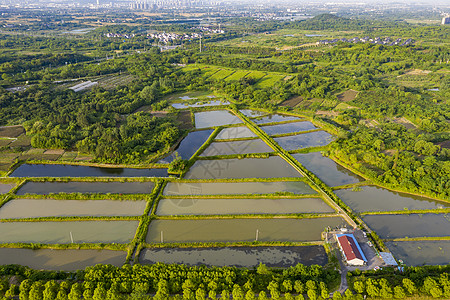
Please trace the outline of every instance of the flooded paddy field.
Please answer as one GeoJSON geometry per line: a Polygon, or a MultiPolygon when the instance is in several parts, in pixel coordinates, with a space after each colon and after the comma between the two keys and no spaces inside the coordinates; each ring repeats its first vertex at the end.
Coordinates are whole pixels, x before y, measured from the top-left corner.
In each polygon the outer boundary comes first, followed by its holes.
{"type": "Polygon", "coordinates": [[[42,269],[60,271],[74,271],[84,269],[89,266],[93,266],[97,264],[110,264],[119,267],[125,263],[127,253],[123,251],[101,250],[76,250],[68,249],[64,250],[44,249],[33,250],[29,249],[22,249],[0,248],[0,265],[13,264],[18,264],[39,270],[42,269]]]}
{"type": "Polygon", "coordinates": [[[300,149],[304,148],[325,146],[333,141],[333,136],[325,131],[318,131],[314,132],[311,132],[297,135],[289,136],[274,138],[275,141],[283,148],[288,151],[300,149]]]}
{"type": "Polygon", "coordinates": [[[23,243],[66,244],[71,243],[71,233],[74,243],[127,243],[133,240],[139,221],[49,221],[47,222],[0,222],[0,243],[23,243]]]}
{"type": "Polygon", "coordinates": [[[155,186],[154,182],[79,182],[71,181],[69,182],[27,182],[17,191],[17,195],[33,194],[46,195],[52,193],[100,193],[104,194],[108,193],[115,194],[150,194],[155,186]]]}
{"type": "Polygon", "coordinates": [[[63,200],[41,199],[14,199],[9,201],[0,208],[0,219],[34,218],[43,217],[58,217],[81,216],[138,216],[143,214],[146,206],[146,201],[131,201],[109,200],[63,200]]]}
{"type": "Polygon", "coordinates": [[[413,214],[391,215],[367,215],[363,217],[363,221],[383,239],[401,238],[408,237],[441,237],[450,236],[450,216],[446,214],[434,214],[429,213],[425,214],[413,214]]]}
{"type": "Polygon", "coordinates": [[[255,241],[258,229],[258,241],[285,241],[289,242],[308,241],[319,241],[321,238],[321,233],[328,226],[333,227],[340,226],[346,222],[341,217],[331,217],[329,218],[293,219],[217,219],[206,220],[204,219],[188,220],[153,220],[150,224],[146,240],[149,243],[161,243],[161,232],[163,232],[163,241],[167,243],[176,242],[184,243],[197,242],[232,242],[255,241]]]}
{"type": "Polygon", "coordinates": [[[238,126],[240,127],[231,127],[222,129],[216,137],[215,139],[229,139],[244,138],[249,138],[258,136],[247,127],[243,126],[238,126]]]}
{"type": "Polygon", "coordinates": [[[405,241],[385,242],[386,246],[390,249],[396,259],[401,259],[406,265],[410,266],[433,265],[445,265],[450,264],[450,240],[443,240],[441,241],[405,241]]]}
{"type": "Polygon", "coordinates": [[[175,199],[160,199],[156,214],[164,216],[171,215],[202,215],[247,214],[284,214],[307,213],[332,213],[336,212],[320,198],[280,199],[203,199],[199,198],[195,199],[175,199]]]}
{"type": "Polygon", "coordinates": [[[260,124],[274,123],[278,122],[293,121],[298,121],[302,120],[301,118],[293,116],[288,115],[276,114],[272,114],[270,115],[258,118],[253,120],[254,123],[259,125],[260,124]]]}
{"type": "Polygon", "coordinates": [[[189,133],[181,142],[171,155],[159,161],[159,163],[168,163],[172,162],[175,158],[175,151],[183,159],[187,160],[204,144],[211,134],[212,134],[213,130],[201,130],[199,131],[194,131],[189,133]]]}
{"type": "Polygon", "coordinates": [[[15,185],[16,184],[12,184],[0,183],[0,194],[5,194],[9,192],[15,185]]]}
{"type": "Polygon", "coordinates": [[[227,125],[244,123],[239,118],[230,112],[225,110],[218,110],[214,111],[210,111],[200,112],[195,113],[195,128],[204,128],[220,126],[227,125]]]}
{"type": "Polygon", "coordinates": [[[343,189],[334,191],[341,199],[345,203],[355,211],[358,212],[381,211],[421,210],[430,209],[437,209],[448,208],[450,207],[450,203],[435,200],[423,197],[402,193],[392,191],[376,186],[362,186],[359,191],[354,191],[351,189],[343,189]]]}
{"type": "Polygon", "coordinates": [[[317,192],[304,182],[300,181],[282,181],[278,182],[169,182],[164,190],[163,194],[166,195],[215,195],[238,194],[267,194],[281,192],[281,193],[304,194],[316,194],[317,192]]]}
{"type": "Polygon", "coordinates": [[[261,126],[263,127],[259,127],[268,134],[271,135],[284,134],[297,132],[306,131],[317,129],[318,128],[311,123],[312,122],[306,121],[302,121],[300,122],[296,122],[288,123],[277,125],[261,126]]]}
{"type": "Polygon", "coordinates": [[[187,179],[210,179],[233,178],[271,178],[294,177],[302,177],[295,169],[279,156],[272,156],[268,158],[255,158],[233,159],[209,160],[197,160],[187,173],[185,177],[187,179]]]}
{"type": "Polygon", "coordinates": [[[10,176],[13,177],[168,177],[167,169],[148,169],[126,168],[112,168],[96,167],[76,165],[43,164],[23,164],[15,170],[13,172],[10,176]]]}
{"type": "Polygon", "coordinates": [[[139,262],[142,264],[153,264],[159,262],[170,264],[184,264],[192,266],[208,265],[209,266],[228,266],[252,268],[257,266],[261,263],[272,268],[287,268],[295,265],[299,263],[309,266],[314,264],[324,266],[328,261],[327,255],[323,246],[287,246],[283,247],[279,246],[260,246],[256,247],[239,247],[197,248],[168,248],[156,249],[148,248],[143,250],[140,255],[139,262]]]}
{"type": "Polygon", "coordinates": [[[207,107],[212,106],[227,105],[231,103],[227,101],[216,100],[212,100],[210,101],[203,101],[190,104],[188,103],[173,103],[171,106],[177,109],[183,109],[201,107],[207,107]]]}
{"type": "Polygon", "coordinates": [[[208,147],[200,156],[230,155],[244,154],[255,153],[262,153],[273,152],[273,149],[270,147],[263,141],[259,139],[255,139],[251,140],[234,141],[222,142],[215,142],[211,143],[208,147]]]}
{"type": "Polygon", "coordinates": [[[313,173],[318,177],[326,184],[332,187],[360,182],[364,179],[341,166],[336,163],[331,159],[322,155],[320,152],[313,152],[307,153],[292,154],[292,156],[306,168],[313,173]]]}

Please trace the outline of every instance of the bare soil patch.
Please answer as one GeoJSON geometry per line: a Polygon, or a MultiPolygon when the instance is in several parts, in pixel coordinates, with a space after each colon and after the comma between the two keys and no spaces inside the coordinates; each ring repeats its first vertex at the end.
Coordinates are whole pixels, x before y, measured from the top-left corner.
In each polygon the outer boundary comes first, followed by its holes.
{"type": "Polygon", "coordinates": [[[61,149],[49,149],[44,152],[44,154],[49,155],[63,155],[65,151],[61,149]]]}
{"type": "Polygon", "coordinates": [[[445,148],[450,149],[450,140],[448,140],[444,141],[437,144],[442,148],[445,148]]]}
{"type": "Polygon", "coordinates": [[[178,114],[177,119],[180,123],[179,128],[181,129],[185,129],[189,130],[193,128],[193,125],[190,111],[180,111],[178,114]]]}
{"type": "Polygon", "coordinates": [[[15,126],[8,126],[0,127],[0,137],[16,138],[25,133],[23,126],[19,125],[15,126]]]}
{"type": "Polygon", "coordinates": [[[406,129],[413,129],[417,128],[416,125],[411,122],[405,118],[403,117],[399,118],[393,118],[392,121],[397,124],[403,125],[406,129]]]}
{"type": "Polygon", "coordinates": [[[341,101],[346,102],[351,101],[355,99],[359,92],[351,89],[337,95],[337,98],[341,101]]]}

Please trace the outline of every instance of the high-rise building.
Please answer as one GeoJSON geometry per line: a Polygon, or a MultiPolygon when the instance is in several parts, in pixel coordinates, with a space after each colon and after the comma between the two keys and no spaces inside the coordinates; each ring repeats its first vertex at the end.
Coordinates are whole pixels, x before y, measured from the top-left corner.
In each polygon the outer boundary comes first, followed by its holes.
{"type": "Polygon", "coordinates": [[[448,24],[450,24],[450,16],[445,16],[444,18],[443,16],[442,23],[443,25],[448,24]]]}

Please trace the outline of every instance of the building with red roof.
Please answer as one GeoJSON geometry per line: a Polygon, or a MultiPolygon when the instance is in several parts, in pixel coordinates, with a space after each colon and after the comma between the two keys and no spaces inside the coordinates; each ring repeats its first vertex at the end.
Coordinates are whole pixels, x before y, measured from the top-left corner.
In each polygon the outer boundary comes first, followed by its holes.
{"type": "Polygon", "coordinates": [[[360,266],[366,264],[367,260],[364,254],[355,238],[352,234],[337,234],[336,237],[340,248],[343,255],[346,260],[347,264],[360,266]]]}

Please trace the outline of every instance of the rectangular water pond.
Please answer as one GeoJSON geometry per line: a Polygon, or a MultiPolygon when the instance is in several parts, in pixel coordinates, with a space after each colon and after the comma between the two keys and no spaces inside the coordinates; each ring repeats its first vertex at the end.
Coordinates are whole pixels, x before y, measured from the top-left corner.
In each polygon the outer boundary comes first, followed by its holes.
{"type": "Polygon", "coordinates": [[[335,211],[321,199],[317,198],[285,199],[284,198],[274,199],[215,199],[188,198],[184,199],[160,199],[156,214],[164,216],[171,215],[214,215],[237,214],[283,214],[306,213],[332,213],[335,211]]]}
{"type": "Polygon", "coordinates": [[[109,200],[63,200],[41,199],[12,199],[0,208],[0,219],[34,218],[45,217],[94,216],[98,217],[103,216],[138,216],[143,214],[146,206],[146,201],[131,201],[109,200]]]}
{"type": "Polygon", "coordinates": [[[167,169],[147,169],[125,168],[111,168],[97,167],[74,165],[44,164],[23,164],[15,170],[13,172],[10,176],[13,177],[168,177],[167,169]]]}
{"type": "Polygon", "coordinates": [[[199,112],[195,113],[195,128],[204,128],[220,126],[226,125],[237,124],[243,123],[242,120],[230,112],[225,110],[219,110],[215,111],[211,111],[199,112]]]}
{"type": "Polygon", "coordinates": [[[22,249],[0,248],[0,265],[15,264],[29,267],[33,269],[41,270],[70,271],[82,270],[89,266],[93,266],[97,264],[110,264],[119,267],[125,263],[127,253],[123,251],[101,250],[75,250],[69,249],[65,250],[47,249],[40,249],[36,250],[26,249],[22,249]]]}
{"type": "Polygon", "coordinates": [[[295,169],[279,156],[272,156],[268,158],[255,158],[233,159],[209,160],[199,160],[195,162],[186,175],[185,178],[190,179],[209,179],[232,178],[271,178],[294,177],[302,177],[295,169]]]}
{"type": "Polygon", "coordinates": [[[302,120],[301,118],[293,116],[288,115],[276,114],[273,114],[259,118],[252,120],[257,124],[262,124],[273,123],[289,121],[298,121],[302,120]]]}
{"type": "Polygon", "coordinates": [[[288,151],[306,148],[313,147],[318,147],[327,145],[333,141],[333,136],[328,133],[324,131],[314,131],[316,132],[311,132],[297,135],[289,136],[274,138],[275,141],[283,148],[288,151]]]}
{"type": "Polygon", "coordinates": [[[440,241],[406,241],[384,242],[397,260],[403,260],[404,263],[409,266],[436,265],[445,265],[450,264],[450,240],[444,240],[440,241]]]}
{"type": "Polygon", "coordinates": [[[214,195],[237,194],[270,194],[279,192],[280,193],[305,194],[316,194],[317,192],[304,182],[300,181],[284,181],[280,182],[169,182],[163,192],[164,195],[214,195]]]}
{"type": "Polygon", "coordinates": [[[351,189],[336,190],[335,192],[341,199],[345,203],[355,211],[357,212],[378,211],[391,211],[431,209],[441,209],[450,207],[450,203],[435,200],[423,197],[402,193],[395,192],[376,186],[365,186],[360,188],[360,190],[354,191],[351,189]]]}
{"type": "Polygon", "coordinates": [[[203,130],[191,132],[185,137],[171,155],[157,162],[160,163],[168,163],[172,162],[175,158],[175,153],[177,153],[181,158],[186,160],[190,159],[193,154],[204,144],[211,134],[212,134],[213,130],[203,130]]]}
{"type": "Polygon", "coordinates": [[[27,182],[17,191],[17,195],[33,194],[46,195],[52,193],[99,193],[104,194],[108,193],[115,194],[150,194],[155,186],[154,182],[81,182],[71,181],[69,182],[27,182]]]}
{"type": "Polygon", "coordinates": [[[401,238],[408,237],[439,237],[450,236],[450,216],[446,214],[432,214],[428,213],[429,214],[380,215],[367,215],[363,217],[364,222],[383,239],[401,238]]]}
{"type": "Polygon", "coordinates": [[[129,243],[134,237],[139,221],[50,221],[48,222],[0,222],[0,243],[33,243],[56,244],[64,244],[71,243],[71,234],[73,239],[74,243],[129,243]]]}
{"type": "Polygon", "coordinates": [[[336,163],[331,159],[322,155],[320,152],[313,152],[309,153],[305,153],[293,154],[292,156],[298,161],[306,168],[313,173],[318,177],[325,183],[330,186],[338,186],[360,182],[364,179],[355,174],[336,163]]]}
{"type": "Polygon", "coordinates": [[[231,127],[222,129],[216,137],[215,139],[230,139],[243,138],[247,138],[256,137],[257,135],[251,131],[248,127],[242,126],[238,126],[240,127],[231,127]]]}
{"type": "Polygon", "coordinates": [[[205,101],[193,103],[192,104],[186,103],[175,103],[171,105],[173,107],[177,109],[185,109],[193,107],[205,107],[212,106],[227,105],[231,103],[227,101],[216,100],[212,100],[210,101],[205,101]]]}
{"type": "Polygon", "coordinates": [[[203,265],[212,266],[229,266],[251,268],[256,267],[261,263],[271,268],[286,268],[296,265],[300,263],[307,266],[314,265],[319,265],[324,266],[328,261],[327,255],[323,246],[288,246],[284,247],[276,246],[260,246],[256,247],[229,247],[207,248],[169,248],[155,249],[149,248],[145,249],[140,253],[139,262],[142,264],[153,264],[159,262],[170,264],[183,264],[191,266],[199,266],[203,265]]]}
{"type": "Polygon", "coordinates": [[[9,192],[15,185],[16,184],[12,184],[0,183],[0,194],[5,194],[9,192]]]}
{"type": "Polygon", "coordinates": [[[297,132],[306,131],[317,129],[318,128],[311,123],[312,122],[307,121],[303,121],[301,122],[296,122],[288,123],[277,125],[262,126],[261,129],[270,135],[284,134],[297,132]]]}
{"type": "Polygon", "coordinates": [[[345,223],[343,219],[339,217],[334,217],[330,218],[294,219],[223,219],[203,220],[199,219],[195,220],[153,220],[150,224],[146,240],[149,243],[161,243],[161,231],[163,238],[163,242],[170,243],[177,242],[181,243],[200,242],[233,242],[254,241],[258,233],[258,241],[286,241],[290,242],[305,241],[319,241],[321,238],[321,233],[328,226],[333,227],[340,226],[345,223]]]}
{"type": "Polygon", "coordinates": [[[243,109],[245,110],[240,110],[241,113],[250,118],[255,117],[259,117],[267,114],[266,112],[254,110],[248,109],[243,109]]]}
{"type": "Polygon", "coordinates": [[[262,153],[273,152],[273,149],[266,144],[266,143],[259,139],[253,140],[232,141],[224,142],[212,142],[209,146],[200,156],[205,156],[228,155],[246,154],[253,153],[262,153]]]}

